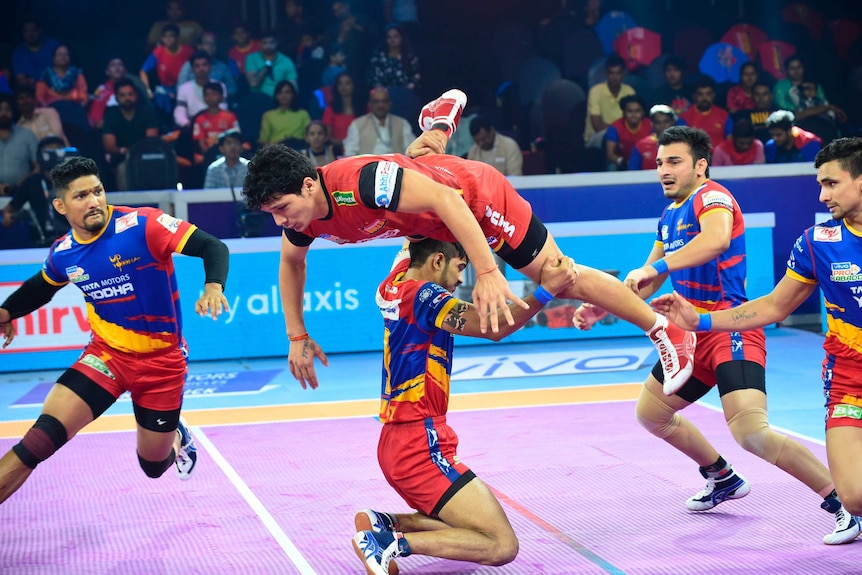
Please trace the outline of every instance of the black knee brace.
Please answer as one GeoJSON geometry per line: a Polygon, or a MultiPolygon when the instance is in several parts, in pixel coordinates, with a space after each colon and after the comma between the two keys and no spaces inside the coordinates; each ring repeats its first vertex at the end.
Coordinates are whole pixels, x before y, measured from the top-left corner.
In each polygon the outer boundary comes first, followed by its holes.
{"type": "Polygon", "coordinates": [[[33,469],[40,463],[48,458],[68,441],[67,432],[63,424],[53,416],[45,414],[41,414],[19,443],[13,446],[12,450],[28,468],[33,469]]]}
{"type": "Polygon", "coordinates": [[[176,452],[172,449],[168,457],[164,460],[160,462],[153,462],[145,460],[138,454],[138,458],[140,466],[146,475],[151,478],[159,478],[170,466],[176,458],[176,452]]]}

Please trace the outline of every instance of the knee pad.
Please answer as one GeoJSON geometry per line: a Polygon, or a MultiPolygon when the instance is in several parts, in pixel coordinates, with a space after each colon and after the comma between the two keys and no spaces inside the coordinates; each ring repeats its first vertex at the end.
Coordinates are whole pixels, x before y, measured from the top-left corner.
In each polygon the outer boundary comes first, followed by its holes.
{"type": "Polygon", "coordinates": [[[739,412],[728,421],[728,426],[735,440],[747,451],[752,453],[773,464],[777,462],[787,437],[771,430],[768,423],[767,412],[762,408],[751,408],[739,412]]]}
{"type": "Polygon", "coordinates": [[[641,391],[636,408],[636,415],[639,422],[645,429],[654,435],[662,439],[669,437],[676,429],[679,425],[679,418],[675,409],[665,403],[659,398],[644,386],[641,391]]]}
{"type": "Polygon", "coordinates": [[[160,462],[154,462],[145,460],[138,454],[139,465],[147,476],[151,478],[159,478],[170,466],[176,458],[176,452],[172,449],[168,457],[164,460],[160,462]]]}
{"type": "Polygon", "coordinates": [[[19,443],[13,446],[12,450],[28,468],[33,469],[40,463],[48,458],[68,441],[67,431],[62,423],[51,415],[41,414],[19,443]]]}

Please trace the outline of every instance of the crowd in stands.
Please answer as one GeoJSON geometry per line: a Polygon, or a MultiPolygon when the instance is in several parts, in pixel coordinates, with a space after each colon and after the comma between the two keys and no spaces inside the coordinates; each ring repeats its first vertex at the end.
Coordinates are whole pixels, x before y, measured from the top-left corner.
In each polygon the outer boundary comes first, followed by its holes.
{"type": "MultiPolygon", "coordinates": [[[[229,29],[206,30],[181,0],[167,0],[164,19],[152,23],[137,67],[114,54],[103,54],[104,77],[76,65],[74,48],[46,35],[36,19],[20,23],[20,40],[9,63],[0,61],[0,195],[14,197],[3,209],[3,227],[13,225],[35,186],[23,184],[33,177],[46,184],[44,164],[57,158],[48,145],[91,156],[101,164],[109,190],[174,188],[178,178],[186,188],[241,188],[247,159],[261,145],[278,141],[301,151],[320,166],[342,155],[401,152],[416,134],[416,115],[423,104],[456,83],[433,73],[451,52],[445,30],[431,30],[422,23],[427,8],[414,0],[385,0],[379,13],[364,14],[362,2],[286,0],[274,30],[257,30],[236,18],[229,29]],[[163,172],[141,166],[143,156],[174,164],[163,172]]],[[[656,33],[639,27],[632,17],[603,0],[551,0],[536,4],[531,24],[509,21],[485,48],[493,53],[491,70],[469,70],[465,73],[488,80],[467,87],[470,104],[448,152],[491,164],[505,175],[654,169],[657,135],[673,124],[686,124],[706,130],[713,142],[714,166],[811,161],[821,145],[840,135],[858,134],[860,120],[849,76],[862,62],[862,27],[838,27],[842,14],[830,14],[830,25],[814,21],[816,6],[809,6],[807,21],[789,17],[790,3],[781,14],[787,28],[793,30],[795,43],[776,40],[766,53],[767,34],[744,22],[727,30],[702,28],[698,37],[687,31],[683,20],[656,33]],[[714,46],[706,41],[720,39],[715,63],[708,60],[714,46]],[[657,37],[659,44],[633,46],[630,42],[657,37]]],[[[46,242],[61,225],[41,212],[27,222],[46,242]]],[[[38,212],[46,202],[28,202],[38,212]]],[[[474,55],[464,51],[466,69],[474,55]]]]}

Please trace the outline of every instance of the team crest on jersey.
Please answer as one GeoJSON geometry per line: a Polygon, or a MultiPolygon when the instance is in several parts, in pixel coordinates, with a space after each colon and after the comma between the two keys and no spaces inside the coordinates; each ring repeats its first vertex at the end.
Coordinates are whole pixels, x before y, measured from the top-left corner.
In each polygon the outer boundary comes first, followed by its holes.
{"type": "Polygon", "coordinates": [[[851,262],[831,262],[830,267],[831,271],[830,276],[830,280],[834,282],[855,282],[862,281],[862,276],[860,266],[851,262]]]}
{"type": "Polygon", "coordinates": [[[814,226],[813,241],[822,242],[840,242],[842,239],[842,228],[839,226],[832,227],[820,226],[814,226]]]}
{"type": "Polygon", "coordinates": [[[661,236],[663,241],[667,240],[669,236],[669,230],[667,225],[662,225],[661,230],[661,236]]]}
{"type": "Polygon", "coordinates": [[[423,302],[427,300],[431,296],[433,292],[430,288],[425,288],[420,291],[419,296],[418,296],[420,301],[423,302]]]}
{"type": "Polygon", "coordinates": [[[72,247],[72,238],[71,233],[66,235],[60,243],[54,248],[54,253],[67,250],[72,247]]]}
{"type": "Polygon", "coordinates": [[[332,194],[333,200],[334,198],[336,204],[340,206],[353,206],[358,204],[353,191],[334,191],[332,194]]]}
{"type": "Polygon", "coordinates": [[[375,175],[375,202],[378,207],[388,208],[396,191],[398,171],[398,165],[393,162],[382,161],[377,164],[375,175]]]}
{"type": "Polygon", "coordinates": [[[90,276],[86,274],[84,269],[79,266],[75,265],[74,266],[70,266],[65,269],[66,276],[70,282],[76,283],[88,280],[90,276]]]}
{"type": "Polygon", "coordinates": [[[157,219],[158,223],[160,224],[171,233],[175,234],[179,227],[181,220],[173,217],[167,214],[162,213],[157,219]]]}
{"type": "Polygon", "coordinates": [[[142,259],[138,256],[130,258],[125,259],[118,253],[109,257],[109,261],[114,265],[114,267],[121,271],[124,266],[132,264],[142,259]]]}
{"type": "Polygon", "coordinates": [[[363,231],[369,234],[374,234],[384,227],[388,220],[375,219],[374,221],[364,227],[360,228],[363,231]]]}
{"type": "Polygon", "coordinates": [[[727,194],[721,191],[713,190],[714,191],[709,191],[703,194],[702,199],[704,208],[719,207],[723,207],[732,210],[733,208],[733,202],[731,197],[727,194]]]}
{"type": "Polygon", "coordinates": [[[138,225],[138,212],[134,211],[119,218],[115,221],[115,233],[119,234],[120,233],[130,228],[138,225]]]}

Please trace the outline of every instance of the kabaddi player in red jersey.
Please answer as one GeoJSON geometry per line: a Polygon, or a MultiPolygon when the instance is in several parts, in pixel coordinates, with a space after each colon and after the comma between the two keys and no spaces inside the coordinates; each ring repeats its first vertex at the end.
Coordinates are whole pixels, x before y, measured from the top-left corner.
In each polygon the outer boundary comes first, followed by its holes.
{"type": "Polygon", "coordinates": [[[487,565],[502,565],[515,559],[519,544],[505,513],[494,495],[457,455],[458,437],[446,421],[455,334],[498,340],[520,328],[555,296],[570,287],[577,280],[573,260],[567,257],[547,259],[540,272],[541,286],[526,299],[527,310],[514,303],[508,306],[515,323],[502,325],[498,333],[481,332],[478,309],[451,294],[462,282],[462,273],[467,264],[466,254],[459,244],[427,239],[409,244],[409,253],[401,252],[389,276],[380,286],[375,298],[384,320],[383,374],[380,415],[383,425],[378,446],[378,461],[388,482],[416,512],[399,514],[362,510],[355,517],[357,532],[352,542],[369,575],[387,575],[398,571],[392,558],[414,554],[475,562],[487,565]]]}
{"type": "MultiPolygon", "coordinates": [[[[820,506],[833,514],[836,528],[822,539],[830,545],[852,542],[860,533],[860,523],[841,506],[829,471],[814,454],[798,441],[772,429],[768,422],[765,371],[766,357],[765,336],[761,327],[727,333],[700,331],[692,377],[678,390],[663,390],[661,369],[657,364],[641,390],[636,412],[642,426],[692,459],[707,482],[706,487],[685,502],[690,511],[706,511],[727,500],[742,498],[750,492],[750,485],[688,419],[678,413],[717,387],[728,427],[735,440],[748,451],[783,470],[823,498],[820,506]]],[[[669,276],[675,291],[702,311],[740,309],[746,302],[746,255],[744,218],[736,199],[723,185],[708,179],[710,140],[705,131],[677,125],[664,131],[658,141],[657,166],[665,197],[672,201],[659,220],[656,239],[645,265],[629,272],[624,282],[645,300],[655,293],[669,276]]],[[[586,305],[575,313],[575,326],[587,328],[602,316],[586,305]]]]}
{"type": "Polygon", "coordinates": [[[83,292],[93,336],[78,360],[62,374],[49,392],[37,421],[18,443],[0,459],[0,502],[4,501],[23,484],[35,468],[114,403],[123,392],[130,391],[137,425],[137,452],[140,466],[148,477],[158,478],[174,463],[181,479],[188,479],[197,459],[195,444],[180,416],[187,365],[187,351],[183,335],[177,283],[172,260],[173,252],[202,258],[206,276],[203,294],[196,302],[196,313],[216,318],[228,306],[223,290],[228,268],[228,251],[223,242],[190,224],[153,208],[132,208],[108,205],[95,161],[75,156],[56,166],[50,174],[56,189],[54,208],[67,218],[72,231],[54,242],[40,271],[9,296],[0,308],[0,328],[5,336],[4,349],[16,335],[13,322],[48,303],[59,289],[71,282],[83,292]]]}
{"type": "MultiPolygon", "coordinates": [[[[269,212],[283,229],[279,282],[288,335],[291,340],[289,363],[292,374],[305,386],[317,387],[314,357],[326,364],[326,356],[304,328],[303,301],[307,250],[316,236],[338,243],[354,243],[389,237],[425,237],[461,243],[477,271],[472,301],[480,311],[480,330],[499,331],[499,316],[511,325],[514,321],[505,301],[527,305],[510,291],[508,282],[496,264],[489,246],[507,263],[537,283],[544,260],[562,255],[552,236],[505,177],[489,165],[439,153],[456,125],[467,98],[461,92],[451,91],[425,107],[419,124],[432,127],[407,149],[416,159],[399,154],[345,158],[316,169],[305,156],[281,145],[263,147],[250,162],[243,192],[250,208],[269,212]]],[[[580,279],[562,297],[593,302],[645,330],[658,350],[667,381],[686,380],[691,373],[695,334],[677,329],[611,275],[586,266],[575,267],[580,279]]]]}

